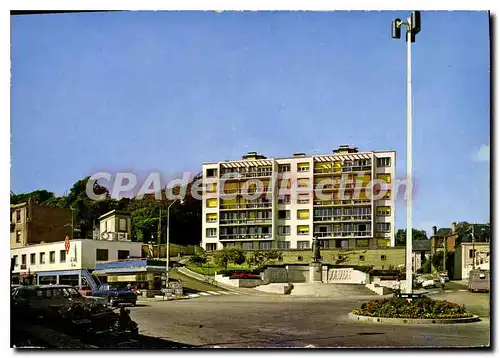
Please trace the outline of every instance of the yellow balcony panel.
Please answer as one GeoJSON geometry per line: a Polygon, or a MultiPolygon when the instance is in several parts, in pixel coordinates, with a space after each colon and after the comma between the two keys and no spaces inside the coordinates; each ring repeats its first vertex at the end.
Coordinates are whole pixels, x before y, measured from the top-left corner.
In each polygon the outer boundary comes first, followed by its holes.
{"type": "Polygon", "coordinates": [[[211,199],[207,199],[206,204],[207,207],[210,208],[216,208],[217,206],[217,198],[209,198],[211,199]]]}

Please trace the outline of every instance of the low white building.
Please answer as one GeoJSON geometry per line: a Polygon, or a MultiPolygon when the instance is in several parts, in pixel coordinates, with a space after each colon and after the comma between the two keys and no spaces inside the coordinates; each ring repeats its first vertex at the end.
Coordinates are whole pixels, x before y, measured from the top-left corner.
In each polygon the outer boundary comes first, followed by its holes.
{"type": "Polygon", "coordinates": [[[468,279],[469,273],[473,268],[478,269],[490,270],[490,243],[478,242],[474,243],[470,242],[463,242],[455,248],[454,267],[454,272],[453,279],[468,279]]]}
{"type": "Polygon", "coordinates": [[[82,277],[86,277],[88,273],[96,268],[96,264],[100,262],[122,260],[136,257],[140,258],[142,253],[142,243],[129,241],[77,239],[69,241],[69,252],[66,251],[65,241],[61,241],[49,243],[45,243],[16,248],[11,249],[11,256],[15,262],[13,277],[20,277],[32,274],[36,274],[37,284],[50,282],[63,284],[82,285],[82,277]]]}

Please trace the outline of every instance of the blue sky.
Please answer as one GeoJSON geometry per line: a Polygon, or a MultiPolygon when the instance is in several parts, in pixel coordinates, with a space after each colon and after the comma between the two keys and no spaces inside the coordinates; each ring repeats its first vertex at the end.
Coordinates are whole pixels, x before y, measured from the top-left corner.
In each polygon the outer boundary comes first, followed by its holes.
{"type": "MultiPolygon", "coordinates": [[[[293,153],[324,154],[342,144],[352,144],[363,150],[392,149],[397,151],[397,176],[404,177],[406,169],[406,42],[389,37],[392,18],[406,18],[407,12],[190,12],[123,12],[117,13],[26,16],[12,18],[11,189],[16,193],[46,188],[60,195],[79,179],[99,171],[161,172],[166,176],[185,171],[199,172],[201,162],[235,159],[249,151],[257,151],[270,157],[287,156],[293,153]]],[[[484,222],[489,220],[490,65],[488,16],[486,12],[422,12],[422,29],[413,48],[414,148],[414,226],[428,230],[432,225],[449,226],[452,221],[484,222]]],[[[405,203],[397,202],[396,228],[405,227],[405,203]]]]}

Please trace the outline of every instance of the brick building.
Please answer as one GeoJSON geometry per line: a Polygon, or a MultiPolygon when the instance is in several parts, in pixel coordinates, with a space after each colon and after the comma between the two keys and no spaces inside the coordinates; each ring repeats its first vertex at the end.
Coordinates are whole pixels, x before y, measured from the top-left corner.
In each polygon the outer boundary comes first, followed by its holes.
{"type": "Polygon", "coordinates": [[[72,233],[72,213],[70,209],[52,207],[33,203],[27,202],[10,206],[10,215],[11,219],[10,230],[10,240],[11,248],[17,248],[33,244],[52,242],[64,240],[66,235],[71,237],[72,233]]]}

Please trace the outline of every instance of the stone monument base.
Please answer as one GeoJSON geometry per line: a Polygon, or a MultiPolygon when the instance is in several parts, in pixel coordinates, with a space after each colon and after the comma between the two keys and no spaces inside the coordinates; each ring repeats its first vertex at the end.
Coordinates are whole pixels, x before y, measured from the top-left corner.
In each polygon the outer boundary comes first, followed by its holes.
{"type": "Polygon", "coordinates": [[[309,282],[312,283],[321,283],[322,281],[322,264],[319,262],[311,262],[309,265],[309,282]]]}

